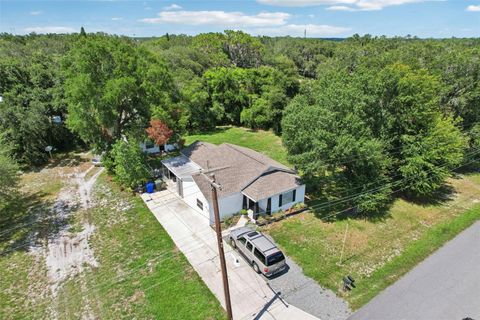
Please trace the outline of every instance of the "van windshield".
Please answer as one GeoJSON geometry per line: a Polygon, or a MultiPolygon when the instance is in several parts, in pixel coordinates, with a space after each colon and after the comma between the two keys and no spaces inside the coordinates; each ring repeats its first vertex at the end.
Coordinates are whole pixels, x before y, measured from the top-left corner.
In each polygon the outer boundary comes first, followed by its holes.
{"type": "Polygon", "coordinates": [[[285,258],[282,252],[277,252],[267,257],[267,266],[270,266],[282,261],[286,259],[285,258]]]}

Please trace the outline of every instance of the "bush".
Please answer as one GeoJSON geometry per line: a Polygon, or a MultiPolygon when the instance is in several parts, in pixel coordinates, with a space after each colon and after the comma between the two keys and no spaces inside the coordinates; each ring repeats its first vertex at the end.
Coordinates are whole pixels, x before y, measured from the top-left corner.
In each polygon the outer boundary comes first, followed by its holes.
{"type": "Polygon", "coordinates": [[[305,203],[301,202],[300,203],[296,203],[293,207],[294,209],[299,210],[306,208],[308,206],[305,203]]]}
{"type": "Polygon", "coordinates": [[[106,163],[107,168],[114,173],[117,180],[125,186],[132,189],[145,182],[149,176],[149,171],[146,164],[146,156],[142,151],[139,144],[135,139],[131,141],[119,140],[113,146],[106,163]]]}
{"type": "Polygon", "coordinates": [[[281,218],[280,219],[285,217],[286,215],[285,211],[281,210],[273,213],[272,213],[271,217],[277,219],[281,218]]]}

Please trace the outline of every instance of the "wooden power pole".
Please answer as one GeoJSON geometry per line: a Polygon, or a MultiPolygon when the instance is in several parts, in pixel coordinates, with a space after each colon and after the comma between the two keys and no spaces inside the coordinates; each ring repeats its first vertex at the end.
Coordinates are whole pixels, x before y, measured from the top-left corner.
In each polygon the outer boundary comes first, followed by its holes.
{"type": "Polygon", "coordinates": [[[227,271],[222,238],[221,225],[219,211],[218,201],[217,188],[221,189],[220,185],[216,183],[215,176],[213,173],[211,176],[212,180],[210,180],[212,195],[212,200],[214,208],[215,227],[217,238],[218,248],[220,260],[222,276],[224,291],[226,308],[228,319],[231,320],[233,319],[232,315],[232,311],[231,304],[227,271]]]}

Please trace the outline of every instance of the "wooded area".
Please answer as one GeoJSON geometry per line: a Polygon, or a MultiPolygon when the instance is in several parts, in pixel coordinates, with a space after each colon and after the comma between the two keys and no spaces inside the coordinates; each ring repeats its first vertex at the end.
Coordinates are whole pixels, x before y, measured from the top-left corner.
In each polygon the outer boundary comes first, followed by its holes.
{"type": "Polygon", "coordinates": [[[232,125],[258,129],[271,129],[281,136],[289,154],[289,162],[296,166],[312,191],[321,193],[326,198],[363,194],[348,201],[358,212],[373,213],[391,203],[393,191],[399,188],[410,197],[428,197],[439,190],[452,169],[475,159],[480,143],[480,39],[429,39],[356,36],[340,41],[318,39],[253,37],[240,31],[194,35],[167,35],[151,39],[135,39],[101,34],[41,35],[13,36],[5,33],[0,36],[0,127],[2,134],[0,157],[1,203],[15,187],[17,165],[41,165],[48,160],[47,145],[61,151],[80,146],[94,147],[97,153],[106,152],[106,165],[126,186],[133,187],[148,176],[138,142],[147,139],[146,129],[151,120],[158,120],[172,130],[170,142],[180,142],[184,135],[212,130],[219,125],[232,125]]]}

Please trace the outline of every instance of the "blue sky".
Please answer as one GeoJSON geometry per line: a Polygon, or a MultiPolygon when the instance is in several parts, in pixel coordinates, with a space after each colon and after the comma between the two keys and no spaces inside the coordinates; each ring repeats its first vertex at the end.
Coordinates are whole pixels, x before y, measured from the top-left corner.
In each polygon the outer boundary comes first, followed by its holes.
{"type": "Polygon", "coordinates": [[[214,32],[229,29],[243,30],[252,34],[302,36],[305,29],[308,37],[345,37],[356,33],[377,35],[396,36],[415,35],[421,37],[480,37],[480,0],[261,0],[171,1],[157,0],[153,1],[135,0],[84,1],[72,0],[55,1],[41,0],[0,0],[0,32],[23,34],[31,32],[44,33],[50,32],[61,33],[78,32],[82,25],[89,32],[103,31],[108,33],[132,36],[156,36],[168,33],[196,34],[202,32],[214,32]]]}

